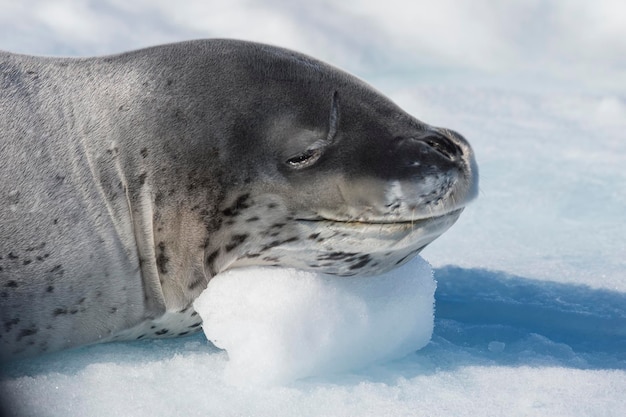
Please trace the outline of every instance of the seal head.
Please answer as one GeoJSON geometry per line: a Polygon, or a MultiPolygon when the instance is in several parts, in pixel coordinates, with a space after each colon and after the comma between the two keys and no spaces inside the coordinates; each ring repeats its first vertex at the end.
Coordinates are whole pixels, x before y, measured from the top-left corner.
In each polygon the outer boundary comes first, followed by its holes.
{"type": "MultiPolygon", "coordinates": [[[[370,275],[384,272],[406,261],[446,230],[456,221],[465,205],[477,195],[478,173],[472,149],[461,135],[448,129],[432,127],[407,114],[388,99],[359,80],[327,65],[288,51],[262,48],[272,64],[257,56],[258,68],[271,67],[272,73],[262,72],[265,82],[281,98],[279,106],[262,96],[257,98],[266,112],[275,107],[273,114],[260,120],[248,119],[257,122],[235,142],[247,147],[237,151],[229,164],[239,167],[241,176],[232,182],[243,184],[227,211],[230,236],[222,236],[218,239],[231,246],[214,249],[207,254],[213,272],[242,265],[266,264],[311,269],[338,275],[370,275]]],[[[253,79],[261,77],[257,73],[245,77],[253,79]]]]}

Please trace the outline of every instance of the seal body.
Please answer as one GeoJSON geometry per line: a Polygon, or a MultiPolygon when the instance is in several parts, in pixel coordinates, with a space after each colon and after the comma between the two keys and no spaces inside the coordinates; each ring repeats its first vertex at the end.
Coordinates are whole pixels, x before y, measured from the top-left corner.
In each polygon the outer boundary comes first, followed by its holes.
{"type": "Polygon", "coordinates": [[[470,145],[457,133],[423,124],[361,81],[333,67],[297,53],[265,45],[229,40],[205,40],[166,45],[109,57],[75,59],[41,58],[0,52],[0,196],[0,353],[4,358],[34,354],[108,340],[181,335],[200,329],[200,319],[190,306],[214,275],[229,268],[253,265],[289,266],[341,275],[381,273],[403,263],[451,226],[477,190],[477,171],[470,145]]]}

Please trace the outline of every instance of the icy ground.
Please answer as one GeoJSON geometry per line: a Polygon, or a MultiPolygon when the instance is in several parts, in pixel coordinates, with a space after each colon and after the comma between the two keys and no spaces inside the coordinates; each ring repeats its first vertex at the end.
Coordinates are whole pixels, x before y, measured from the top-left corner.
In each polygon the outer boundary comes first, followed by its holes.
{"type": "Polygon", "coordinates": [[[0,49],[37,53],[87,55],[194,37],[226,36],[265,41],[300,49],[357,73],[423,121],[457,130],[469,139],[476,152],[481,174],[480,198],[465,210],[458,223],[421,253],[433,266],[437,282],[434,330],[430,344],[405,358],[357,370],[325,375],[271,387],[236,387],[225,383],[226,354],[206,342],[204,335],[168,340],[99,345],[13,363],[3,369],[0,389],[18,415],[47,416],[229,416],[233,415],[284,416],[475,416],[479,415],[626,416],[626,132],[626,11],[620,1],[559,1],[461,2],[442,0],[436,6],[418,2],[408,11],[402,2],[332,2],[188,1],[169,6],[167,1],[80,1],[0,1],[0,49]]]}

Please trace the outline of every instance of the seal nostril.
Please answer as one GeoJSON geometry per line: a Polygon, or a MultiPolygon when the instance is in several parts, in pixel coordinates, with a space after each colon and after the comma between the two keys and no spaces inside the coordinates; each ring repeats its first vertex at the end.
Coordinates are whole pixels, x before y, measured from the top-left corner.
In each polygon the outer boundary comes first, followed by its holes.
{"type": "Polygon", "coordinates": [[[450,139],[441,135],[430,135],[420,140],[429,146],[434,150],[448,159],[453,160],[462,155],[462,151],[460,147],[450,139]]]}

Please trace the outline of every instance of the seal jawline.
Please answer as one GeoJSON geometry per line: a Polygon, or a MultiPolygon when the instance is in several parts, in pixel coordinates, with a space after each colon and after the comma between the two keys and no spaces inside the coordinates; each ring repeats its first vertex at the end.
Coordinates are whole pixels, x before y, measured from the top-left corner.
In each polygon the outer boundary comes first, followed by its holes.
{"type": "Polygon", "coordinates": [[[296,218],[296,221],[306,223],[321,223],[338,224],[358,227],[379,226],[385,227],[386,226],[392,227],[397,226],[410,226],[415,227],[436,220],[442,219],[451,216],[458,216],[464,210],[464,206],[450,211],[432,216],[407,219],[391,219],[387,220],[383,219],[368,220],[358,219],[337,219],[319,216],[315,218],[296,218]]]}

